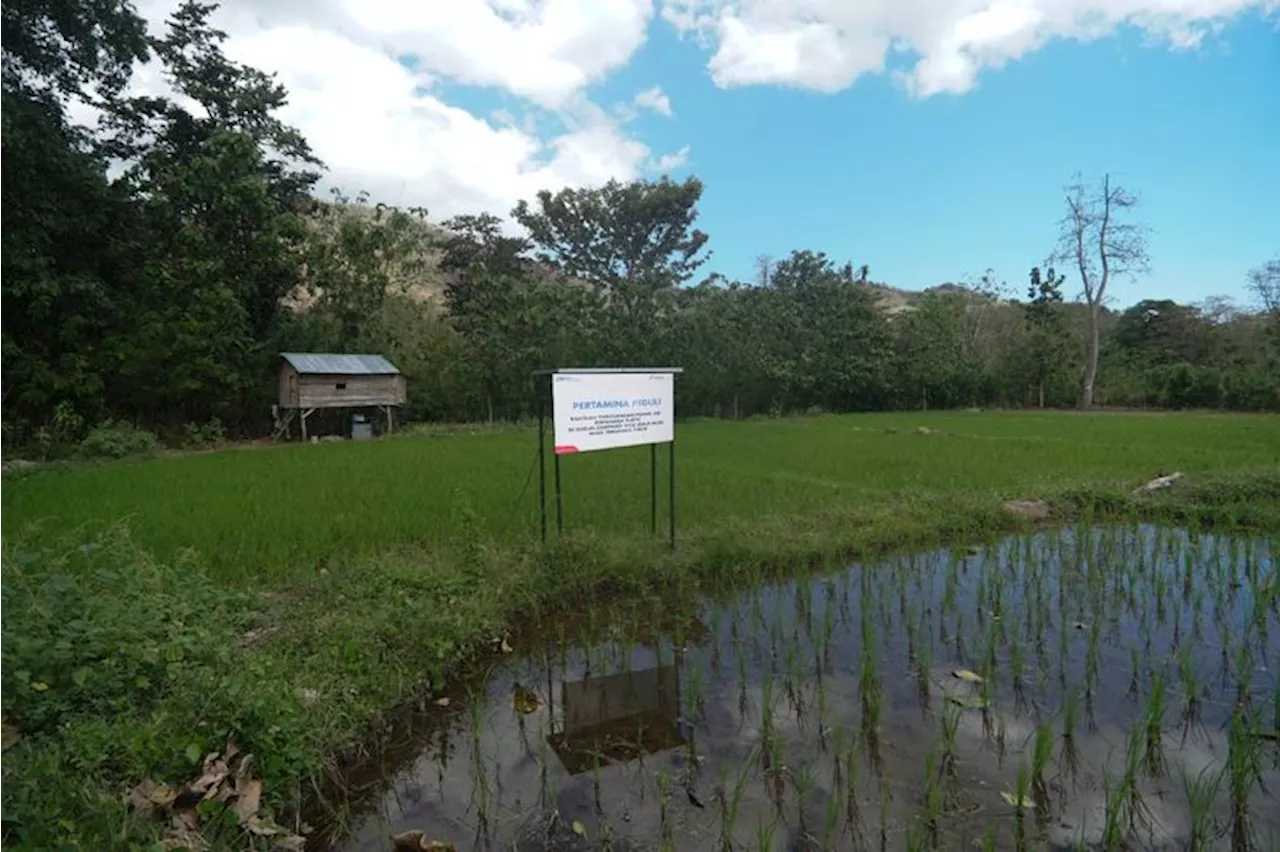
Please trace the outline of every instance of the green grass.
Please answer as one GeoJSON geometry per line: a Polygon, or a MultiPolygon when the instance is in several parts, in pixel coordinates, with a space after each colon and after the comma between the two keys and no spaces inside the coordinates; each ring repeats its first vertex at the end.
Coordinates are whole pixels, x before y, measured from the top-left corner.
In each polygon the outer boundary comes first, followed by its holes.
{"type": "MultiPolygon", "coordinates": [[[[106,848],[153,840],[160,828],[124,809],[121,792],[147,777],[177,785],[198,775],[198,757],[233,737],[252,754],[270,806],[283,817],[324,791],[332,803],[342,760],[380,746],[379,733],[392,711],[444,688],[451,675],[485,656],[509,625],[604,593],[631,603],[639,623],[652,616],[654,594],[676,609],[695,605],[699,595],[758,581],[767,574],[951,538],[987,537],[1016,524],[999,507],[1003,498],[1044,497],[1063,519],[1093,513],[1280,530],[1280,418],[1247,416],[917,413],[681,424],[678,428],[679,547],[673,554],[649,535],[648,450],[602,452],[562,459],[567,537],[538,545],[536,433],[524,428],[430,430],[378,442],[269,447],[81,467],[50,467],[4,480],[3,707],[22,738],[4,753],[3,809],[6,831],[28,848],[106,848]],[[1175,469],[1188,476],[1167,492],[1135,499],[1133,487],[1175,469]]],[[[211,839],[217,845],[245,848],[234,825],[211,839]]],[[[665,497],[666,458],[659,453],[660,493],[665,497]]]]}
{"type": "MultiPolygon", "coordinates": [[[[127,518],[137,541],[163,559],[188,546],[199,551],[217,577],[254,583],[282,581],[323,561],[411,545],[435,549],[457,543],[463,514],[471,511],[484,535],[506,546],[537,536],[536,434],[530,430],[454,430],[375,443],[299,445],[35,472],[3,489],[4,530],[11,537],[35,525],[55,531],[127,518]]],[[[1061,494],[1072,486],[1128,489],[1162,472],[1220,472],[1280,464],[1280,417],[1218,416],[930,413],[727,422],[701,421],[681,425],[677,449],[678,525],[682,539],[789,517],[807,519],[936,495],[973,500],[1061,494]],[[945,433],[922,435],[911,431],[922,425],[945,433]]],[[[648,449],[640,448],[562,458],[566,527],[631,538],[643,537],[649,526],[648,449]]],[[[666,451],[659,455],[661,518],[665,519],[666,451]]]]}

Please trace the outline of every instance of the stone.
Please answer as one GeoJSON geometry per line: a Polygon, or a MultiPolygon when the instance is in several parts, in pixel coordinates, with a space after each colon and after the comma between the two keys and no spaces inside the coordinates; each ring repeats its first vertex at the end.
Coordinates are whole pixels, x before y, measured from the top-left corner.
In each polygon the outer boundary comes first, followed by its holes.
{"type": "Polygon", "coordinates": [[[1051,513],[1050,507],[1045,501],[1036,499],[1019,499],[1006,501],[1002,504],[1005,511],[1015,517],[1028,520],[1044,520],[1049,518],[1051,513]]]}

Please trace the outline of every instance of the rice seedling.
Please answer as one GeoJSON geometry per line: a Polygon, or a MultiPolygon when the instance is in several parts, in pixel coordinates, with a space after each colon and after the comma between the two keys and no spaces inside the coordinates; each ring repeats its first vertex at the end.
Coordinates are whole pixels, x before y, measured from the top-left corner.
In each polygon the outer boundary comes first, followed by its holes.
{"type": "Polygon", "coordinates": [[[1167,676],[1161,669],[1153,674],[1143,720],[1145,731],[1145,762],[1148,774],[1154,777],[1161,777],[1166,771],[1162,735],[1164,721],[1167,710],[1167,676]]]}
{"type": "Polygon", "coordinates": [[[1051,723],[1047,720],[1037,724],[1033,737],[1030,771],[1031,794],[1034,801],[1038,819],[1043,822],[1049,819],[1051,808],[1046,770],[1052,760],[1054,737],[1051,723]]]}
{"type": "Polygon", "coordinates": [[[940,835],[940,820],[943,812],[945,794],[943,772],[941,765],[942,761],[938,744],[936,742],[926,751],[924,767],[922,801],[923,811],[921,817],[926,833],[928,844],[931,848],[938,848],[940,835]]]}
{"type": "Polygon", "coordinates": [[[1030,769],[1025,763],[1020,763],[1015,778],[1014,790],[1012,794],[1004,794],[1005,801],[1013,808],[1015,825],[1015,844],[1019,852],[1026,849],[1027,837],[1024,814],[1033,800],[1030,795],[1030,791],[1032,783],[1032,773],[1030,769]]]}
{"type": "Polygon", "coordinates": [[[833,788],[832,794],[827,797],[824,809],[824,819],[822,845],[823,852],[829,852],[836,848],[837,836],[840,821],[841,799],[839,794],[840,788],[837,786],[833,788]]]}
{"type": "Polygon", "coordinates": [[[879,813],[879,847],[882,852],[887,852],[888,848],[889,831],[892,802],[892,791],[890,786],[882,780],[880,786],[879,813]]]}
{"type": "Polygon", "coordinates": [[[1227,769],[1228,785],[1231,803],[1231,842],[1233,852],[1247,852],[1254,848],[1254,836],[1250,803],[1250,795],[1254,786],[1262,781],[1261,751],[1260,742],[1254,733],[1260,729],[1261,714],[1251,713],[1242,704],[1237,704],[1232,713],[1228,729],[1228,752],[1227,769]]]}
{"type": "Polygon", "coordinates": [[[1181,773],[1181,779],[1189,820],[1188,851],[1199,852],[1209,849],[1222,833],[1214,818],[1214,809],[1227,768],[1206,765],[1196,774],[1184,766],[1181,773]]]}
{"type": "Polygon", "coordinates": [[[844,746],[843,751],[836,754],[835,761],[837,766],[843,765],[843,783],[833,785],[833,796],[838,796],[843,792],[845,811],[845,821],[847,830],[854,847],[860,847],[863,827],[861,810],[858,799],[858,793],[861,788],[857,738],[854,734],[844,746]]]}
{"type": "Polygon", "coordinates": [[[774,835],[780,820],[776,816],[767,823],[758,820],[755,835],[755,848],[758,850],[772,850],[774,847],[774,835]]]}
{"type": "Polygon", "coordinates": [[[812,762],[806,762],[795,765],[789,773],[796,800],[797,822],[797,830],[801,837],[810,835],[807,824],[807,814],[806,801],[810,792],[813,788],[815,768],[812,762]]]}

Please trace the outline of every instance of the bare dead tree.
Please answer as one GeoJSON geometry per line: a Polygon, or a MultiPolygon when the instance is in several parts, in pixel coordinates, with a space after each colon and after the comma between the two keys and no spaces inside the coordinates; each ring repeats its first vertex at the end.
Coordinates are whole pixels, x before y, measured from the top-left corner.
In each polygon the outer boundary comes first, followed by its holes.
{"type": "Polygon", "coordinates": [[[1073,264],[1080,274],[1083,293],[1088,309],[1087,355],[1081,402],[1083,408],[1092,408],[1098,368],[1100,337],[1100,310],[1111,282],[1117,278],[1130,277],[1149,271],[1149,231],[1145,225],[1131,220],[1131,216],[1138,203],[1138,198],[1111,180],[1110,174],[1105,174],[1095,187],[1087,186],[1079,175],[1066,188],[1066,213],[1060,222],[1058,245],[1053,257],[1057,262],[1073,264]]]}
{"type": "Polygon", "coordinates": [[[773,258],[767,254],[759,254],[755,259],[754,265],[755,267],[757,284],[761,287],[767,287],[771,286],[773,275],[773,271],[776,264],[773,258]]]}
{"type": "Polygon", "coordinates": [[[1269,321],[1269,328],[1275,342],[1280,346],[1280,255],[1258,267],[1248,272],[1249,289],[1259,301],[1269,321]]]}
{"type": "Polygon", "coordinates": [[[1257,297],[1266,311],[1272,313],[1280,313],[1280,254],[1262,265],[1249,271],[1248,275],[1250,291],[1257,297]]]}

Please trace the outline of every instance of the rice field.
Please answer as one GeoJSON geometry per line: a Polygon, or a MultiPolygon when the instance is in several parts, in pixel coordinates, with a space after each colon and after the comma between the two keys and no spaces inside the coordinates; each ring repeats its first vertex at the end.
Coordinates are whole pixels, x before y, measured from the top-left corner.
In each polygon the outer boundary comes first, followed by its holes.
{"type": "Polygon", "coordinates": [[[867,849],[1127,849],[1253,850],[1280,849],[1280,603],[1275,540],[1197,534],[1143,525],[1069,528],[1008,538],[990,547],[925,552],[800,580],[725,590],[653,624],[653,609],[593,611],[574,621],[548,621],[514,639],[510,655],[487,673],[444,694],[420,713],[417,736],[383,761],[377,795],[345,816],[348,852],[387,849],[389,836],[418,836],[468,849],[850,850],[867,849]]]}
{"type": "MultiPolygon", "coordinates": [[[[465,525],[500,545],[528,543],[538,535],[537,432],[527,428],[432,429],[383,441],[271,447],[65,469],[47,469],[6,481],[2,496],[5,538],[13,540],[127,520],[136,540],[164,560],[184,548],[194,548],[217,576],[234,581],[281,582],[322,562],[373,554],[404,545],[439,548],[456,544],[465,525]]],[[[791,518],[808,521],[838,512],[944,495],[947,503],[1054,495],[1072,487],[1114,486],[1126,491],[1163,472],[1226,472],[1280,465],[1280,418],[1272,416],[950,412],[861,415],[739,422],[693,421],[677,427],[678,530],[686,537],[791,518]]],[[[565,528],[636,539],[649,533],[649,453],[640,448],[587,454],[562,459],[565,528]]],[[[658,468],[664,518],[667,469],[664,452],[658,468]]]]}
{"type": "MultiPolygon", "coordinates": [[[[238,773],[252,754],[260,818],[311,848],[384,849],[406,830],[465,849],[779,849],[1090,848],[1265,849],[1276,841],[1277,545],[1280,528],[1280,418],[1269,416],[955,412],[687,422],[677,425],[677,548],[652,533],[647,449],[589,453],[561,459],[565,533],[540,544],[536,430],[526,427],[427,427],[386,440],[245,448],[88,466],[54,466],[5,475],[3,492],[3,836],[6,849],[105,848],[191,843],[212,849],[260,848],[265,841],[227,801],[192,814],[135,807],[140,791],[185,791],[235,747],[238,773]],[[1033,497],[1049,517],[1015,518],[1002,502],[1033,497]],[[1170,472],[1185,474],[1171,488],[1146,494],[1138,486],[1170,472]]],[[[666,519],[666,450],[658,451],[658,518],[666,519]]]]}

